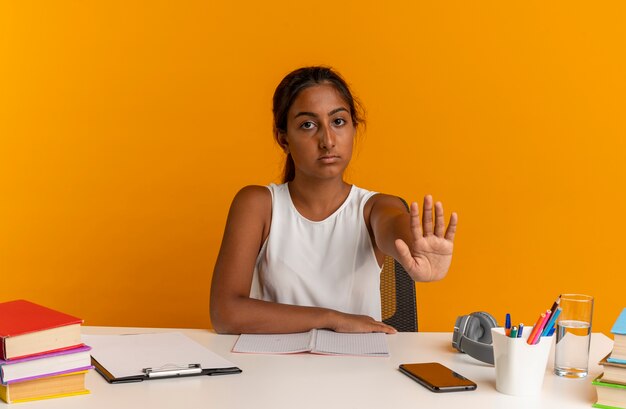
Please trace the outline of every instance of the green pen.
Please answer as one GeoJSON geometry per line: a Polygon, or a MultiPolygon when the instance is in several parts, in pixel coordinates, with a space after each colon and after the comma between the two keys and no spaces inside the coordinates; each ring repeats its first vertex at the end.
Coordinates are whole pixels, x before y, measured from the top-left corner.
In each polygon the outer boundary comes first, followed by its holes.
{"type": "Polygon", "coordinates": [[[515,326],[514,325],[511,329],[510,336],[512,338],[517,338],[517,336],[518,328],[515,326]]]}

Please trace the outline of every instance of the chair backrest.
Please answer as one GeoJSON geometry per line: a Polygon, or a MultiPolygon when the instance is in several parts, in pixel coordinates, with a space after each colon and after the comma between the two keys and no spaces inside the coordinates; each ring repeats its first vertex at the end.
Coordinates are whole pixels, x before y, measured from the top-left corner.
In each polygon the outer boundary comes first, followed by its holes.
{"type": "MultiPolygon", "coordinates": [[[[415,283],[404,269],[401,264],[391,257],[387,256],[384,261],[383,268],[381,274],[381,283],[380,287],[381,293],[382,315],[383,322],[393,327],[400,332],[418,332],[418,324],[415,283]]],[[[400,198],[404,204],[408,209],[408,205],[404,200],[400,198]]]]}

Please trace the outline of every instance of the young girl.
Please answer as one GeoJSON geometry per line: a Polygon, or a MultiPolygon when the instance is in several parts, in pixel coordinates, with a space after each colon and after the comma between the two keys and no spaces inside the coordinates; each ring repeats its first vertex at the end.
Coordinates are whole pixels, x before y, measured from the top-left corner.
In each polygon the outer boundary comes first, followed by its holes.
{"type": "Polygon", "coordinates": [[[284,184],[243,187],[232,202],[213,276],[211,292],[211,318],[215,330],[220,333],[287,333],[304,332],[314,328],[325,328],[340,332],[377,332],[394,333],[395,329],[381,322],[380,281],[381,265],[386,254],[395,258],[415,281],[433,281],[445,278],[451,262],[457,215],[453,212],[446,230],[442,203],[433,204],[431,196],[425,196],[421,224],[417,203],[412,203],[409,214],[398,197],[371,192],[346,183],[342,177],[351,157],[357,127],[362,123],[355,101],[346,83],[337,73],[326,67],[306,67],[291,72],[279,84],[273,97],[274,137],[286,154],[284,184]]]}

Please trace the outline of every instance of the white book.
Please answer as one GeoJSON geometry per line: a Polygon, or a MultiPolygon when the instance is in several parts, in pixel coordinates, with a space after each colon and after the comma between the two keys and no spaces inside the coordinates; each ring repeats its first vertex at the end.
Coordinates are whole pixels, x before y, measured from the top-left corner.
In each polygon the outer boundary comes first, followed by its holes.
{"type": "Polygon", "coordinates": [[[91,369],[90,347],[86,346],[55,352],[49,354],[33,356],[8,361],[0,360],[0,383],[4,385],[19,382],[50,376],[63,374],[91,369]]]}
{"type": "Polygon", "coordinates": [[[338,333],[333,331],[320,329],[315,329],[304,333],[280,334],[241,334],[231,351],[241,353],[251,353],[282,354],[308,352],[317,354],[332,355],[345,355],[366,356],[389,357],[389,352],[385,333],[338,333]]]}

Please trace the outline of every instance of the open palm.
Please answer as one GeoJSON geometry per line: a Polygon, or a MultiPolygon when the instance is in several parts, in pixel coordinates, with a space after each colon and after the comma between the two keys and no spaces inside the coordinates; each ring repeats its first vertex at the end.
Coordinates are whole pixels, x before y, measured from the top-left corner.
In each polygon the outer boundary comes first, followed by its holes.
{"type": "Polygon", "coordinates": [[[420,222],[418,204],[413,202],[410,208],[410,228],[412,237],[408,243],[400,239],[396,240],[395,244],[399,255],[398,260],[412,278],[416,281],[432,281],[440,279],[446,275],[451,263],[453,251],[453,244],[458,218],[456,213],[452,213],[447,229],[445,225],[443,206],[439,201],[434,205],[435,211],[434,224],[433,220],[433,198],[429,195],[424,198],[422,222],[420,222]]]}

